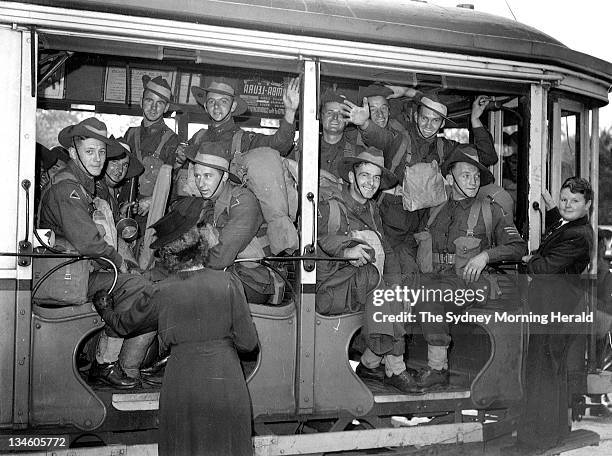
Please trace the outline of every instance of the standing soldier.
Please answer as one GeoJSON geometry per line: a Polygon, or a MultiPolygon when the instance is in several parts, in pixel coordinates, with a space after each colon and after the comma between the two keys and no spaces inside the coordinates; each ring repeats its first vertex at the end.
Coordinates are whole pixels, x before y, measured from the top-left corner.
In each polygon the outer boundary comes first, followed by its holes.
{"type": "MultiPolygon", "coordinates": [[[[358,107],[349,101],[345,102],[345,115],[355,124],[359,126],[364,144],[382,149],[385,159],[385,166],[395,173],[400,183],[397,187],[386,192],[380,202],[380,208],[384,231],[394,248],[403,250],[416,259],[417,244],[414,236],[421,228],[427,217],[427,209],[421,209],[413,211],[404,210],[402,198],[402,185],[405,167],[418,163],[432,163],[435,159],[440,165],[449,155],[458,142],[437,136],[447,121],[452,122],[447,116],[448,109],[439,99],[436,94],[420,92],[411,88],[392,86],[379,86],[378,92],[371,88],[363,102],[363,107],[358,107]],[[379,115],[378,111],[388,111],[388,103],[383,97],[397,98],[402,96],[412,97],[419,106],[413,120],[409,122],[406,129],[402,132],[399,122],[390,125],[387,114],[387,122],[384,126],[384,115],[379,115]],[[374,102],[373,106],[368,105],[371,98],[374,102]]],[[[491,135],[484,127],[480,119],[488,103],[487,96],[478,96],[473,103],[470,120],[474,143],[478,152],[479,161],[486,166],[494,165],[498,160],[491,135]]]]}
{"type": "Polygon", "coordinates": [[[292,205],[287,203],[292,199],[297,199],[297,194],[291,198],[287,195],[291,190],[292,183],[285,180],[285,171],[280,155],[287,155],[292,148],[295,132],[295,113],[299,106],[300,94],[300,78],[291,79],[283,93],[283,101],[285,112],[278,129],[274,135],[265,135],[242,130],[234,121],[234,117],[245,113],[249,105],[241,98],[232,84],[222,78],[216,78],[208,82],[205,88],[191,87],[191,91],[198,102],[210,116],[212,123],[209,128],[198,131],[189,141],[189,148],[196,152],[203,143],[220,143],[221,147],[230,153],[229,158],[232,163],[232,170],[247,186],[261,203],[261,208],[270,233],[270,250],[275,254],[285,251],[291,252],[299,246],[297,231],[293,223],[292,205]]]}
{"type": "MultiPolygon", "coordinates": [[[[167,81],[160,76],[152,78],[144,74],[142,78],[143,86],[143,91],[141,104],[143,112],[143,118],[140,126],[129,128],[125,135],[127,141],[132,151],[142,163],[145,169],[144,173],[138,178],[138,196],[139,200],[138,209],[140,232],[144,233],[146,218],[151,202],[153,191],[160,168],[164,163],[177,168],[184,162],[184,156],[176,151],[180,141],[178,136],[164,123],[163,115],[168,111],[172,96],[172,91],[167,81]]],[[[119,202],[124,203],[129,199],[129,185],[125,185],[119,202]]]]}
{"type": "MultiPolygon", "coordinates": [[[[479,155],[474,145],[460,144],[453,149],[441,168],[452,191],[449,201],[432,210],[427,225],[431,243],[431,262],[426,269],[433,272],[422,275],[422,283],[427,290],[442,290],[441,297],[446,290],[471,290],[472,299],[467,299],[467,292],[465,301],[443,302],[420,301],[415,306],[416,312],[429,312],[436,315],[443,315],[449,311],[459,312],[478,301],[488,298],[490,285],[482,273],[487,264],[504,260],[519,261],[526,252],[526,243],[520,236],[515,226],[508,219],[499,205],[486,199],[475,198],[480,186],[494,182],[493,174],[479,161],[479,155]]],[[[451,340],[448,322],[421,322],[424,336],[428,344],[428,367],[417,376],[417,383],[423,388],[448,385],[448,363],[447,350],[451,340]]]]}

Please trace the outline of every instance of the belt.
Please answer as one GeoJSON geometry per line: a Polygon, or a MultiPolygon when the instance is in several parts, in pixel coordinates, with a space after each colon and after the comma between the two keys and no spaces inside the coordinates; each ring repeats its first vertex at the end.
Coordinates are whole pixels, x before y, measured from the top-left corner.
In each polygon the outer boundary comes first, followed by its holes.
{"type": "Polygon", "coordinates": [[[447,253],[433,253],[432,255],[432,259],[433,263],[444,264],[455,264],[455,254],[447,253]]]}

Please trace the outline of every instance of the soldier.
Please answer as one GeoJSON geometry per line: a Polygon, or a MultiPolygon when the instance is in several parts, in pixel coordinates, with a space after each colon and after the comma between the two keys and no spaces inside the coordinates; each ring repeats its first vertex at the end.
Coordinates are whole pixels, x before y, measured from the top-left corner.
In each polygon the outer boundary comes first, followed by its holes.
{"type": "Polygon", "coordinates": [[[320,168],[325,171],[335,176],[338,176],[338,165],[343,158],[357,155],[365,149],[361,146],[356,146],[355,141],[350,139],[345,132],[347,121],[344,117],[343,108],[346,97],[340,93],[334,90],[327,90],[322,97],[320,110],[321,128],[322,132],[319,155],[320,159],[320,168]]]}
{"type": "Polygon", "coordinates": [[[274,279],[266,267],[250,263],[233,264],[237,258],[260,258],[266,255],[268,248],[267,230],[259,203],[254,194],[248,189],[240,185],[240,180],[229,171],[230,153],[223,142],[206,142],[201,144],[197,151],[192,148],[187,148],[186,157],[195,165],[189,168],[202,200],[203,214],[208,214],[212,211],[212,219],[204,215],[201,219],[201,223],[207,224],[209,251],[205,266],[214,269],[222,270],[228,268],[242,281],[248,302],[266,304],[276,292],[274,279]]]}
{"type": "MultiPolygon", "coordinates": [[[[372,317],[374,309],[372,295],[375,289],[382,289],[379,279],[384,273],[384,280],[389,287],[400,285],[399,266],[395,254],[381,234],[381,221],[373,199],[379,189],[386,189],[396,185],[397,181],[393,174],[383,167],[382,152],[374,148],[369,148],[355,157],[345,157],[339,162],[338,173],[350,186],[345,186],[341,194],[320,202],[318,218],[318,244],[323,253],[332,256],[350,258],[351,262],[318,262],[317,267],[317,310],[324,314],[335,314],[365,310],[364,332],[367,347],[356,370],[359,377],[386,382],[404,392],[418,392],[415,380],[407,373],[403,357],[405,349],[403,324],[381,323],[372,317]],[[384,357],[385,363],[384,369],[381,363],[384,357]]],[[[380,312],[400,313],[397,302],[392,302],[386,307],[375,307],[380,312]]]]}
{"type": "MultiPolygon", "coordinates": [[[[363,98],[363,106],[359,107],[349,101],[345,102],[344,115],[359,127],[364,143],[382,150],[385,158],[385,166],[394,172],[400,182],[399,186],[386,192],[380,202],[380,208],[384,232],[394,248],[403,250],[414,258],[416,254],[417,244],[413,235],[420,230],[427,217],[427,210],[423,209],[414,211],[404,211],[401,192],[405,166],[423,162],[432,162],[436,160],[440,165],[449,155],[458,142],[437,136],[447,121],[452,122],[447,116],[448,109],[439,99],[436,94],[425,94],[414,89],[394,86],[378,86],[378,92],[373,88],[369,89],[367,98],[363,98]],[[400,131],[401,127],[400,122],[387,123],[383,126],[385,115],[379,115],[377,111],[385,110],[384,96],[394,98],[402,96],[412,97],[418,105],[417,112],[404,131],[400,131]],[[374,105],[370,108],[369,101],[372,97],[374,105]],[[391,96],[389,90],[394,91],[391,96]]],[[[480,119],[488,103],[487,96],[478,96],[473,103],[470,120],[472,128],[473,141],[478,151],[480,162],[487,166],[495,164],[498,160],[491,135],[484,127],[480,119]]]]}
{"type": "MultiPolygon", "coordinates": [[[[128,267],[124,259],[113,245],[111,232],[114,228],[114,221],[107,203],[97,196],[95,179],[101,175],[107,158],[120,158],[125,152],[122,146],[115,140],[107,136],[106,124],[94,118],[88,118],[78,124],[67,127],[60,131],[58,138],[60,144],[68,150],[70,159],[67,165],[53,177],[50,187],[41,197],[40,227],[53,229],[57,236],[66,239],[81,255],[102,256],[111,260],[121,272],[118,277],[115,291],[118,297],[117,306],[122,309],[127,309],[149,287],[149,282],[138,275],[128,274],[128,267]],[[105,228],[100,230],[100,224],[105,228]]],[[[107,327],[103,332],[97,347],[96,359],[90,370],[90,379],[104,382],[118,388],[132,388],[140,384],[139,380],[128,377],[118,359],[131,358],[131,354],[125,352],[133,348],[127,346],[123,347],[123,339],[118,337],[107,327]]],[[[91,297],[98,290],[109,289],[113,281],[113,274],[105,270],[101,270],[96,262],[97,268],[89,274],[88,296],[91,297]]]]}
{"type": "MultiPolygon", "coordinates": [[[[493,174],[479,161],[479,155],[474,145],[459,144],[451,152],[447,160],[443,163],[442,170],[451,186],[450,200],[432,211],[427,226],[431,236],[432,256],[431,273],[422,275],[422,283],[427,290],[473,290],[465,295],[466,303],[457,300],[438,302],[422,300],[415,306],[415,311],[441,315],[449,311],[458,312],[477,301],[482,301],[489,297],[489,283],[482,273],[487,264],[504,260],[520,260],[526,249],[526,243],[520,236],[516,228],[504,213],[500,206],[486,199],[475,198],[480,186],[494,182],[493,174]]],[[[422,322],[421,326],[428,345],[428,367],[417,376],[417,383],[424,388],[448,384],[448,366],[447,349],[451,340],[448,323],[422,322]]]]}
{"type": "MultiPolygon", "coordinates": [[[[128,128],[125,137],[132,151],[142,163],[145,169],[144,173],[139,177],[137,211],[140,218],[138,219],[142,234],[151,202],[151,198],[160,167],[166,163],[178,169],[184,161],[184,154],[177,150],[180,140],[178,136],[165,124],[163,117],[168,110],[172,99],[172,90],[167,81],[160,76],[151,79],[147,74],[142,77],[143,91],[141,105],[143,112],[143,118],[140,126],[128,128]]],[[[118,202],[125,203],[129,197],[129,185],[125,185],[118,202]]]]}
{"type": "Polygon", "coordinates": [[[295,78],[290,81],[283,93],[285,112],[278,129],[274,135],[266,135],[245,131],[235,124],[234,117],[245,113],[248,108],[247,104],[237,93],[232,84],[220,77],[209,82],[205,88],[191,87],[191,91],[198,102],[210,116],[212,124],[209,128],[198,131],[189,141],[189,148],[196,152],[203,143],[220,143],[222,147],[229,152],[229,159],[232,163],[232,169],[262,203],[263,214],[270,232],[270,250],[275,254],[285,251],[292,252],[299,245],[297,231],[293,223],[294,216],[288,203],[288,194],[292,183],[286,182],[283,164],[279,155],[287,155],[292,148],[295,132],[294,120],[300,97],[300,78],[295,78]]]}
{"type": "Polygon", "coordinates": [[[125,150],[125,156],[115,159],[109,159],[107,162],[104,175],[104,182],[111,196],[113,210],[116,217],[120,215],[119,209],[121,209],[121,215],[124,216],[127,209],[128,202],[119,208],[119,200],[122,190],[122,186],[133,178],[140,176],[144,172],[144,168],[142,164],[132,152],[130,146],[124,138],[116,139],[125,150]]]}

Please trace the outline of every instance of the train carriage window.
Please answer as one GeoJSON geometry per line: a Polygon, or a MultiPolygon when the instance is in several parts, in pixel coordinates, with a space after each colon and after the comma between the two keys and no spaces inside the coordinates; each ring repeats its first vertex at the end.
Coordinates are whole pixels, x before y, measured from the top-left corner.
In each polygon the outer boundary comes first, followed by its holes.
{"type": "Polygon", "coordinates": [[[577,126],[579,123],[580,115],[569,111],[562,111],[561,116],[561,136],[560,140],[561,150],[561,181],[578,174],[579,170],[579,163],[578,159],[579,155],[580,137],[577,133],[577,126]]]}

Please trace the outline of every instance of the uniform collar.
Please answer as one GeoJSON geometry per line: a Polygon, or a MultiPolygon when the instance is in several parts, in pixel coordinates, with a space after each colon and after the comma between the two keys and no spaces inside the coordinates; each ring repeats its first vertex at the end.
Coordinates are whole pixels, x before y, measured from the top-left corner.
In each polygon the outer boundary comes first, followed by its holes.
{"type": "Polygon", "coordinates": [[[94,195],[96,186],[95,183],[94,178],[87,173],[82,170],[78,165],[78,164],[71,159],[67,166],[72,174],[76,177],[77,181],[84,187],[89,194],[94,195]]]}
{"type": "Polygon", "coordinates": [[[212,124],[209,128],[216,133],[219,134],[223,133],[227,131],[233,131],[237,128],[236,127],[233,116],[231,117],[221,124],[217,126],[212,126],[212,124]]]}
{"type": "Polygon", "coordinates": [[[230,207],[232,194],[232,189],[233,185],[227,180],[218,196],[212,198],[214,205],[214,217],[215,223],[221,214],[225,209],[230,207]]]}
{"type": "Polygon", "coordinates": [[[342,190],[342,196],[348,209],[354,213],[358,215],[362,214],[367,213],[369,207],[370,201],[366,201],[366,203],[362,204],[357,201],[351,196],[349,186],[344,186],[342,190]]]}
{"type": "Polygon", "coordinates": [[[162,130],[166,127],[166,126],[162,116],[161,118],[149,126],[147,128],[144,124],[144,121],[141,122],[141,127],[146,130],[152,133],[162,130]]]}
{"type": "Polygon", "coordinates": [[[470,208],[475,200],[475,198],[471,197],[473,198],[466,198],[459,200],[458,200],[451,198],[451,202],[456,206],[460,206],[464,209],[466,209],[470,208]]]}

